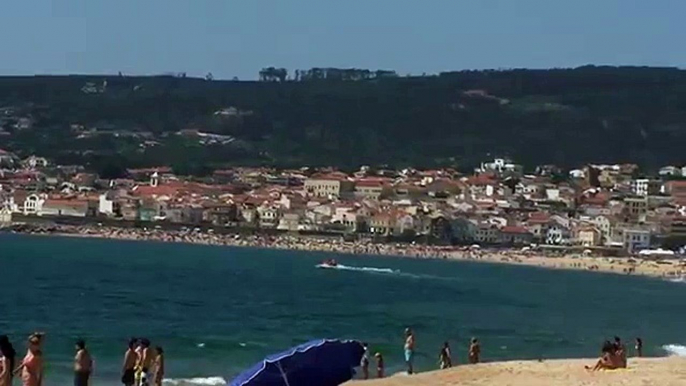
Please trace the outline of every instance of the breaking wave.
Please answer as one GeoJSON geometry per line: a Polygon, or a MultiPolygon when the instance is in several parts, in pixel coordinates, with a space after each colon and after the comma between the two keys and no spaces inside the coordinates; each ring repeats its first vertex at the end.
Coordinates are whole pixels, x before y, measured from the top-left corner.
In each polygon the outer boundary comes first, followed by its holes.
{"type": "Polygon", "coordinates": [[[662,348],[663,349],[668,352],[670,356],[673,356],[686,357],[686,346],[673,344],[666,344],[668,345],[663,345],[662,348]]]}
{"type": "Polygon", "coordinates": [[[163,379],[163,385],[168,386],[219,386],[223,386],[227,384],[226,380],[221,377],[196,377],[198,378],[176,379],[163,379]]]}

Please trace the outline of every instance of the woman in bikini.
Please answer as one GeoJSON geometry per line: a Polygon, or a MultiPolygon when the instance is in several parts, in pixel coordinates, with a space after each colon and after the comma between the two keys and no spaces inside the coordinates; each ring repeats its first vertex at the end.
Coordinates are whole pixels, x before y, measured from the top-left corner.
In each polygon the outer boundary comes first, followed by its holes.
{"type": "Polygon", "coordinates": [[[15,373],[21,372],[22,386],[42,386],[43,382],[43,358],[41,348],[42,334],[33,334],[29,337],[28,346],[28,351],[22,363],[15,371],[15,373]]]}

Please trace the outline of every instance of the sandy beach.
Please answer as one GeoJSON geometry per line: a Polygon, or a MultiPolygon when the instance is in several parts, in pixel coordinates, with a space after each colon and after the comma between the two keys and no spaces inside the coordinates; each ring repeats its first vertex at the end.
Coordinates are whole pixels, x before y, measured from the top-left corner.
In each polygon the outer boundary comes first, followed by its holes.
{"type": "Polygon", "coordinates": [[[128,240],[188,243],[207,245],[267,248],[306,251],[317,251],[344,254],[371,255],[458,260],[489,263],[532,266],[550,269],[578,270],[628,275],[639,275],[681,281],[686,280],[686,265],[676,258],[664,259],[657,261],[633,257],[614,258],[581,254],[571,254],[550,256],[545,251],[513,249],[508,250],[480,248],[420,245],[401,243],[374,243],[368,240],[349,242],[340,238],[290,235],[286,234],[277,236],[255,235],[221,234],[207,233],[189,229],[184,231],[153,229],[101,227],[95,226],[71,226],[63,225],[48,227],[34,227],[23,225],[13,228],[14,233],[76,237],[89,237],[128,240]]]}
{"type": "Polygon", "coordinates": [[[552,360],[540,362],[536,361],[513,361],[461,366],[448,370],[423,373],[412,376],[398,375],[381,380],[348,382],[348,386],[427,386],[431,385],[442,386],[494,386],[586,386],[615,385],[630,386],[673,386],[686,384],[686,358],[670,357],[668,358],[642,358],[629,360],[629,368],[620,370],[593,372],[584,369],[584,365],[593,365],[597,359],[552,360]]]}

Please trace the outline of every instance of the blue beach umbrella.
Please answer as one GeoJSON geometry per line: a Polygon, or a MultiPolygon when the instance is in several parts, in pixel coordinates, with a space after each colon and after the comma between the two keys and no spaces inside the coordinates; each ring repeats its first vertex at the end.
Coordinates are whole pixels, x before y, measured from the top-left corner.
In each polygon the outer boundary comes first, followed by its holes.
{"type": "Polygon", "coordinates": [[[309,342],[292,348],[286,351],[269,356],[232,380],[229,386],[337,386],[353,378],[355,367],[359,366],[364,350],[360,342],[348,340],[327,340],[323,339],[309,342]]]}

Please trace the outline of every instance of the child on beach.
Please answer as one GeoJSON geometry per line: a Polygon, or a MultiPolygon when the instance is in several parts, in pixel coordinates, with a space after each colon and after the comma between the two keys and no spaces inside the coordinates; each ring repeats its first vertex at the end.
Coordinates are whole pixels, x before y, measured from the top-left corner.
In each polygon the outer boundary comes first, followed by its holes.
{"type": "Polygon", "coordinates": [[[384,378],[384,373],[385,375],[384,368],[384,360],[382,354],[378,351],[375,355],[377,371],[377,378],[384,378]]]}
{"type": "Polygon", "coordinates": [[[641,338],[637,337],[635,343],[635,352],[637,357],[642,357],[643,343],[641,338]]]}
{"type": "Polygon", "coordinates": [[[445,342],[441,349],[439,353],[439,361],[440,369],[446,369],[452,367],[452,364],[449,343],[445,342]]]}
{"type": "Polygon", "coordinates": [[[405,359],[407,366],[407,371],[408,375],[414,374],[413,366],[415,350],[415,337],[411,329],[407,328],[405,331],[405,335],[406,337],[404,347],[405,359]]]}

